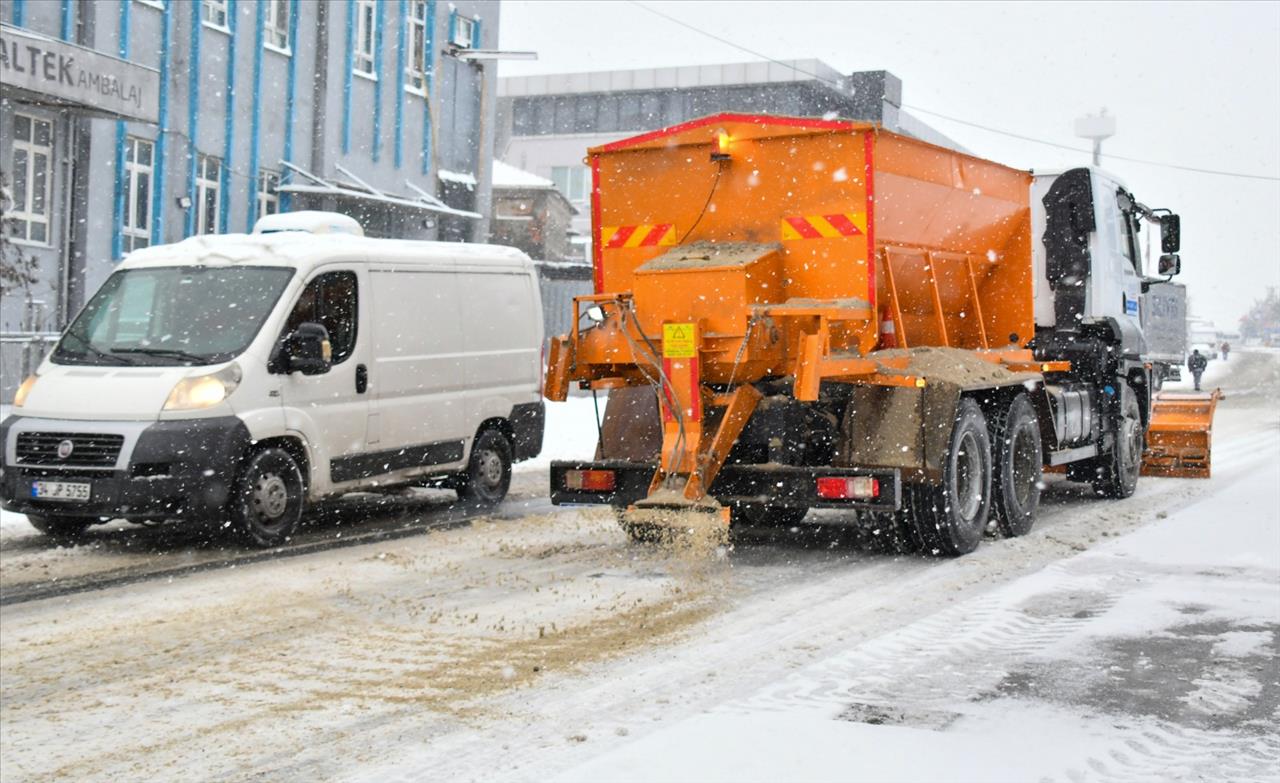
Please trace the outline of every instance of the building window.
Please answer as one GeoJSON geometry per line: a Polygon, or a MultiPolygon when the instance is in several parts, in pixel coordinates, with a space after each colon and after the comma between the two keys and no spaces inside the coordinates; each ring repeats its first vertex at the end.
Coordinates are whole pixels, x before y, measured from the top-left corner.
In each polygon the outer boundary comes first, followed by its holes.
{"type": "Polygon", "coordinates": [[[202,20],[204,23],[222,30],[228,30],[228,0],[201,0],[202,4],[202,20]]]}
{"type": "Polygon", "coordinates": [[[361,74],[371,76],[375,76],[375,54],[376,5],[375,0],[356,0],[356,29],[354,59],[354,71],[361,74]]]}
{"type": "Polygon", "coordinates": [[[144,5],[150,6],[155,8],[163,10],[165,4],[165,0],[136,0],[144,5]]]}
{"type": "Polygon", "coordinates": [[[430,64],[426,62],[427,31],[427,0],[410,0],[409,14],[406,20],[408,53],[406,72],[407,81],[406,89],[425,95],[427,76],[430,64]]]}
{"type": "Polygon", "coordinates": [[[284,53],[289,53],[290,0],[263,0],[266,4],[264,26],[264,44],[268,47],[284,53]]]}
{"type": "Polygon", "coordinates": [[[455,12],[453,16],[450,41],[453,45],[463,48],[480,48],[477,34],[479,27],[477,20],[460,15],[455,12]]]}
{"type": "Polygon", "coordinates": [[[279,200],[278,189],[280,182],[280,174],[270,171],[261,171],[258,178],[257,193],[257,218],[279,213],[279,200]]]}
{"type": "Polygon", "coordinates": [[[125,180],[126,186],[126,201],[122,231],[125,252],[149,246],[151,221],[154,144],[150,141],[130,136],[126,142],[125,180]]]}
{"type": "Polygon", "coordinates": [[[584,166],[573,166],[561,167],[552,167],[552,174],[551,178],[556,187],[571,203],[578,204],[585,203],[590,195],[590,171],[584,166]]]}
{"type": "Polygon", "coordinates": [[[219,223],[220,191],[222,164],[219,158],[209,155],[197,154],[196,201],[195,207],[197,211],[196,234],[211,234],[217,232],[219,223]]]}
{"type": "Polygon", "coordinates": [[[13,120],[11,206],[7,215],[14,239],[44,244],[50,242],[49,207],[51,201],[53,138],[52,123],[33,116],[15,113],[13,120]]]}
{"type": "Polygon", "coordinates": [[[495,212],[498,219],[519,220],[532,220],[533,216],[533,210],[531,201],[527,200],[501,200],[496,203],[495,212]]]}

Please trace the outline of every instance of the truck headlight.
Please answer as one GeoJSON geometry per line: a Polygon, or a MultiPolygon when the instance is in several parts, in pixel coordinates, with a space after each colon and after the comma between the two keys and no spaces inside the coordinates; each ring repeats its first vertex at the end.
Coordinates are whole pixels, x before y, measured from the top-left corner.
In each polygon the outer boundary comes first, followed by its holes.
{"type": "Polygon", "coordinates": [[[237,364],[233,364],[215,373],[184,378],[175,385],[163,407],[167,411],[199,410],[214,406],[224,401],[238,385],[242,377],[240,369],[237,364]]]}
{"type": "Polygon", "coordinates": [[[13,402],[13,407],[18,408],[22,407],[31,390],[34,386],[39,376],[32,374],[25,379],[16,391],[13,402]]]}

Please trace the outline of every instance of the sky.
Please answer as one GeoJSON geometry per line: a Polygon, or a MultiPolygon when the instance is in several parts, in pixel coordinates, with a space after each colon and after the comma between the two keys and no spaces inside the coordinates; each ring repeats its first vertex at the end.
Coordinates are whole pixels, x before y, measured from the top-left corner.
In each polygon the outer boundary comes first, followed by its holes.
{"type": "Polygon", "coordinates": [[[1195,316],[1212,319],[1220,330],[1232,331],[1251,303],[1280,281],[1280,2],[1136,3],[950,3],[772,2],[744,0],[716,2],[505,0],[501,7],[500,48],[537,51],[538,61],[502,61],[500,76],[756,61],[762,59],[650,13],[646,6],[773,59],[817,58],[841,72],[886,69],[902,79],[905,108],[979,156],[1021,168],[1052,169],[1089,163],[1089,154],[1023,141],[933,116],[930,112],[1056,144],[1087,150],[1090,143],[1073,135],[1073,119],[1105,108],[1117,118],[1117,134],[1103,143],[1103,166],[1120,177],[1141,202],[1182,214],[1182,274],[1195,316]],[[1221,176],[1106,158],[1110,154],[1160,163],[1245,174],[1266,179],[1221,176]]]}

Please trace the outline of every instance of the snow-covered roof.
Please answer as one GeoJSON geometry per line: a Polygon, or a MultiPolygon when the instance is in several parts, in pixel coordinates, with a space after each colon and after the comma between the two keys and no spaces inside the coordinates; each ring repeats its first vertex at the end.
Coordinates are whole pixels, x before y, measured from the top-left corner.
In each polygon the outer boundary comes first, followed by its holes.
{"type": "Polygon", "coordinates": [[[457,172],[445,169],[438,169],[437,176],[440,180],[464,185],[468,187],[476,187],[477,181],[473,174],[462,172],[457,172]]]}
{"type": "Polygon", "coordinates": [[[502,161],[495,159],[493,163],[492,181],[493,187],[521,188],[526,189],[551,189],[555,187],[552,181],[516,167],[502,161]]]}
{"type": "Polygon", "coordinates": [[[120,268],[157,267],[191,265],[231,265],[286,266],[304,271],[333,261],[402,262],[442,265],[472,264],[495,265],[527,268],[533,263],[525,253],[515,248],[496,245],[373,238],[339,233],[314,234],[304,231],[280,231],[266,234],[231,234],[197,235],[173,244],[151,246],[128,253],[120,268]]]}

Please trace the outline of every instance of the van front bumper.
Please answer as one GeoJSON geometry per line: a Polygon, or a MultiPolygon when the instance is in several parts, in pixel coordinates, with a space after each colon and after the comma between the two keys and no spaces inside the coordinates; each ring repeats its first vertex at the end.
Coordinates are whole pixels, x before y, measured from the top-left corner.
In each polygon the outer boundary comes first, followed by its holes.
{"type": "MultiPolygon", "coordinates": [[[[235,416],[149,423],[127,438],[115,465],[107,468],[52,463],[46,458],[36,465],[17,457],[16,441],[20,432],[61,433],[72,427],[83,433],[88,422],[25,418],[12,415],[0,424],[0,508],[24,514],[104,519],[123,518],[135,521],[176,518],[204,521],[220,517],[229,500],[237,466],[251,443],[247,427],[235,416]],[[89,483],[88,501],[38,499],[32,495],[34,482],[89,483]]],[[[113,426],[123,429],[121,422],[92,422],[93,434],[112,434],[113,426]]]]}

